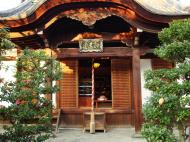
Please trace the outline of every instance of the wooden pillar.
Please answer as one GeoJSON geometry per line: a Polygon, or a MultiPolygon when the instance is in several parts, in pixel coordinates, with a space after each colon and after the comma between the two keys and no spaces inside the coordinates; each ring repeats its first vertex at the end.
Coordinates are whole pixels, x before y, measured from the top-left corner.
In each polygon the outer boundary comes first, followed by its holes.
{"type": "Polygon", "coordinates": [[[141,116],[142,116],[141,113],[142,108],[141,91],[141,81],[140,64],[140,50],[139,48],[135,48],[133,49],[132,64],[133,80],[133,89],[132,93],[133,91],[134,101],[134,105],[135,121],[135,132],[139,132],[141,128],[141,122],[142,124],[141,119],[142,121],[141,116]]]}

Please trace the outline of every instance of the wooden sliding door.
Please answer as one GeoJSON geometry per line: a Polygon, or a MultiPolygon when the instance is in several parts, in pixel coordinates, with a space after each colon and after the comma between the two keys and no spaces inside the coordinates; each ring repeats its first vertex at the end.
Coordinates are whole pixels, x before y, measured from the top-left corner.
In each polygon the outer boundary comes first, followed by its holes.
{"type": "Polygon", "coordinates": [[[78,78],[77,80],[78,72],[78,61],[76,60],[63,60],[61,61],[60,61],[63,67],[63,74],[62,78],[59,82],[60,89],[59,94],[59,107],[64,108],[77,108],[78,106],[78,78]]]}
{"type": "Polygon", "coordinates": [[[127,59],[112,59],[111,62],[111,67],[112,85],[112,89],[113,105],[112,103],[113,108],[128,109],[129,109],[130,111],[132,102],[131,91],[131,60],[127,59]]]}

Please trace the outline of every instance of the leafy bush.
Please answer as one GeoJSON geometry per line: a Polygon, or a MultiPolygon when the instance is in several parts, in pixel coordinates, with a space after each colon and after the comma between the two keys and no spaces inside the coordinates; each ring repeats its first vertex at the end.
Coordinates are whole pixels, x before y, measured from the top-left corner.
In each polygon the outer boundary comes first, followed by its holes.
{"type": "Polygon", "coordinates": [[[142,135],[144,135],[148,142],[176,142],[176,139],[171,132],[172,131],[168,131],[168,129],[163,126],[159,125],[154,125],[150,123],[151,124],[147,123],[143,125],[142,130],[142,135]]]}
{"type": "MultiPolygon", "coordinates": [[[[13,42],[11,42],[9,32],[10,31],[6,28],[0,28],[0,56],[6,52],[6,50],[13,48],[15,46],[13,42]]],[[[0,58],[1,60],[1,56],[0,58]]]]}
{"type": "Polygon", "coordinates": [[[17,72],[15,76],[16,78],[16,82],[5,82],[1,89],[0,97],[0,101],[5,101],[11,103],[10,107],[0,109],[0,113],[2,113],[4,118],[8,119],[13,124],[10,126],[4,127],[5,131],[3,134],[3,142],[11,141],[12,142],[40,142],[44,141],[48,139],[52,133],[51,116],[52,105],[51,98],[51,94],[57,91],[58,89],[57,85],[52,85],[52,81],[57,81],[60,77],[60,70],[59,65],[53,58],[49,57],[42,51],[37,51],[25,49],[23,54],[17,60],[17,72]]]}
{"type": "Polygon", "coordinates": [[[172,22],[169,27],[165,29],[159,33],[159,37],[161,44],[159,48],[155,49],[155,54],[159,57],[166,60],[171,62],[176,65],[173,69],[163,69],[151,71],[147,71],[145,74],[145,87],[152,91],[153,95],[148,99],[147,103],[143,106],[143,110],[145,121],[145,123],[142,129],[142,133],[145,138],[149,141],[173,142],[175,138],[172,133],[173,128],[177,126],[178,127],[183,127],[182,123],[190,116],[190,111],[186,107],[190,102],[190,40],[189,36],[190,32],[189,33],[190,27],[190,18],[185,20],[181,20],[172,22]]]}

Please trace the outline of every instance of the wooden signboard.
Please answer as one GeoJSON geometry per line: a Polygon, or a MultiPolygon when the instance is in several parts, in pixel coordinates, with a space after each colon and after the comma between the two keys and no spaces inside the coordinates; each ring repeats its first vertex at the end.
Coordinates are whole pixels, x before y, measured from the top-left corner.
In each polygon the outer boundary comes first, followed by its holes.
{"type": "Polygon", "coordinates": [[[80,39],[79,42],[80,52],[103,52],[103,39],[80,39]]]}

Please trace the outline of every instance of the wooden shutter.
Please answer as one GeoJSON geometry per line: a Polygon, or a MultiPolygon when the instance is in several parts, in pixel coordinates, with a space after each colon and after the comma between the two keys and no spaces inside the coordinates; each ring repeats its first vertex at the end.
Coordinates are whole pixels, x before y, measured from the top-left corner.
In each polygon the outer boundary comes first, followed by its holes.
{"type": "Polygon", "coordinates": [[[112,90],[113,104],[113,108],[119,108],[130,109],[131,107],[131,61],[128,59],[112,59],[111,64],[112,82],[112,90]]]}
{"type": "Polygon", "coordinates": [[[152,68],[153,70],[157,69],[168,68],[166,69],[171,69],[173,66],[173,64],[164,60],[157,58],[151,60],[152,62],[152,68]]]}
{"type": "Polygon", "coordinates": [[[76,60],[63,60],[65,61],[61,61],[61,63],[66,65],[66,67],[64,67],[63,75],[61,80],[59,82],[60,89],[59,94],[59,106],[63,108],[76,108],[78,104],[77,105],[78,97],[78,83],[77,78],[78,70],[77,72],[78,61],[76,60]]]}

